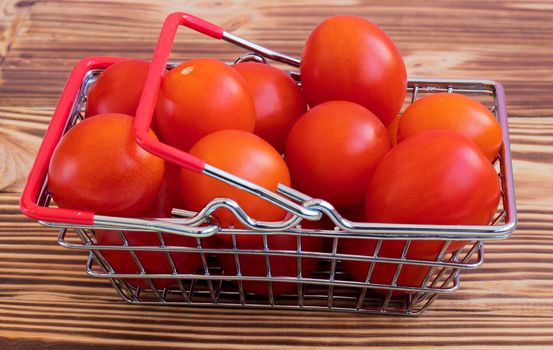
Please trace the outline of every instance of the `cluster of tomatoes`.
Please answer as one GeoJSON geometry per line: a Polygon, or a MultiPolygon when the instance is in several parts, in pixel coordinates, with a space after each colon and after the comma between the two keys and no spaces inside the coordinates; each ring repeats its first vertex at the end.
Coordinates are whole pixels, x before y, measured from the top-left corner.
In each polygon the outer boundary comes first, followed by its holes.
{"type": "MultiPolygon", "coordinates": [[[[203,58],[190,60],[166,72],[163,78],[153,120],[152,133],[166,143],[201,158],[207,163],[274,191],[279,183],[290,186],[313,197],[329,200],[347,219],[379,223],[466,225],[487,225],[495,212],[500,198],[499,180],[492,164],[501,146],[501,130],[492,113],[479,102],[455,93],[432,94],[419,99],[398,116],[405,100],[407,77],[404,62],[394,43],[378,26],[362,18],[351,16],[334,16],[320,23],[309,36],[302,52],[300,71],[301,87],[286,73],[270,65],[256,62],[243,62],[231,66],[215,59],[203,58]]],[[[86,107],[86,119],[70,130],[60,142],[52,157],[49,170],[49,189],[58,206],[93,211],[99,214],[134,217],[169,217],[174,206],[197,212],[216,197],[232,198],[254,219],[268,221],[282,221],[288,213],[273,204],[202,174],[179,168],[143,150],[136,144],[132,124],[149,65],[146,61],[126,60],[107,68],[91,88],[86,107]]],[[[96,230],[97,243],[119,245],[126,239],[129,245],[160,245],[156,233],[96,230]]],[[[147,273],[171,273],[172,269],[163,252],[136,252],[147,273]]],[[[339,253],[372,255],[377,243],[372,239],[341,239],[337,248],[339,253]]],[[[119,273],[137,273],[141,271],[127,252],[105,251],[104,256],[119,273]]],[[[442,241],[413,241],[407,258],[432,259],[442,249],[442,241]]],[[[239,272],[244,276],[266,276],[265,257],[241,255],[239,272]]],[[[271,255],[271,276],[297,276],[296,258],[271,255]]],[[[170,253],[178,273],[191,273],[201,266],[199,255],[191,253],[170,253]]],[[[267,242],[271,250],[296,250],[296,236],[270,235],[267,242]]],[[[428,268],[417,266],[406,266],[397,284],[418,284],[428,268]]],[[[372,270],[372,283],[390,283],[395,265],[381,263],[372,270]]],[[[237,235],[236,245],[244,250],[263,248],[262,235],[253,234],[237,235]]],[[[400,258],[405,241],[389,240],[381,244],[379,256],[400,258]]],[[[354,280],[365,281],[369,263],[344,261],[344,267],[354,280]]],[[[222,227],[240,227],[240,222],[225,208],[212,213],[222,227]]],[[[325,249],[322,237],[303,237],[301,250],[319,252],[325,249]]],[[[163,235],[166,245],[196,247],[196,239],[163,235]]],[[[218,259],[225,273],[236,274],[234,255],[219,254],[218,259]]],[[[230,235],[217,235],[213,240],[203,240],[204,246],[231,247],[230,235]]],[[[309,277],[315,270],[317,260],[304,258],[302,262],[302,276],[309,277]]],[[[267,294],[266,283],[246,282],[245,291],[267,294]]],[[[273,294],[296,290],[292,283],[273,283],[273,294]]],[[[324,222],[303,222],[303,227],[328,228],[324,222]]],[[[168,287],[174,280],[154,280],[157,288],[168,287]]],[[[447,251],[457,250],[467,242],[452,242],[447,251]]],[[[143,280],[128,282],[146,288],[143,280]]]]}

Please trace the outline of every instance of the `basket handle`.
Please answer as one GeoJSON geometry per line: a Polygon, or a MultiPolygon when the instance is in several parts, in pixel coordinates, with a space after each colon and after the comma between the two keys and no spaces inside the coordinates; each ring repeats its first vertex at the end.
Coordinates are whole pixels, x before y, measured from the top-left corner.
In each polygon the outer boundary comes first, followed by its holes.
{"type": "Polygon", "coordinates": [[[183,12],[174,12],[167,17],[162,27],[149,69],[134,121],[134,128],[138,144],[147,151],[187,169],[210,176],[262,198],[296,215],[306,219],[317,220],[321,217],[321,213],[317,211],[303,206],[264,188],[208,164],[201,159],[188,153],[161,142],[153,137],[148,131],[150,127],[163,75],[178,27],[182,25],[217,39],[221,39],[252,50],[270,58],[295,65],[299,64],[298,60],[270,50],[224,31],[223,29],[204,20],[183,12]]]}
{"type": "Polygon", "coordinates": [[[202,172],[204,168],[205,164],[202,160],[192,155],[157,141],[148,131],[150,128],[157,98],[161,83],[171,49],[178,27],[182,25],[209,36],[216,39],[222,39],[224,31],[221,27],[197,17],[181,12],[176,12],[169,15],[164,22],[155,49],[136,114],[134,128],[138,144],[146,150],[163,158],[188,169],[198,172],[202,172]]]}
{"type": "Polygon", "coordinates": [[[43,221],[64,222],[73,224],[90,225],[94,224],[94,213],[87,211],[47,207],[38,205],[44,179],[47,175],[48,168],[51,157],[66,128],[68,121],[71,116],[71,111],[79,96],[81,84],[89,71],[96,69],[104,69],[114,63],[124,60],[124,58],[95,56],[82,59],[74,67],[66,83],[52,118],[27,179],[20,201],[20,209],[27,216],[34,219],[43,221]]]}

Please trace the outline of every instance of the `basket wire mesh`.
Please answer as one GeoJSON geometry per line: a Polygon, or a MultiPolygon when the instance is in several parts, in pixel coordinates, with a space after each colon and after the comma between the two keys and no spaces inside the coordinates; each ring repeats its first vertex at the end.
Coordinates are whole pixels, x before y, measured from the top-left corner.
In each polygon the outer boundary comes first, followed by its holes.
{"type": "MultiPolygon", "coordinates": [[[[135,245],[127,236],[137,229],[116,230],[122,244],[98,245],[95,232],[103,227],[75,227],[68,225],[61,228],[58,241],[62,246],[89,252],[85,270],[89,275],[108,279],[122,298],[128,303],[161,304],[212,305],[238,307],[349,311],[406,315],[418,315],[428,308],[440,294],[455,292],[459,287],[461,270],[476,268],[482,264],[484,256],[482,239],[468,240],[464,247],[452,252],[448,250],[453,238],[441,238],[441,251],[431,258],[423,259],[409,258],[409,249],[413,242],[423,239],[437,239],[433,236],[421,236],[405,239],[400,257],[379,256],[380,248],[389,241],[400,239],[391,235],[360,234],[348,232],[338,227],[331,230],[306,229],[298,226],[282,232],[254,232],[262,239],[262,246],[255,249],[239,247],[237,237],[253,233],[248,229],[220,228],[216,235],[230,235],[231,247],[213,247],[206,238],[195,237],[195,246],[180,246],[169,244],[162,232],[156,232],[157,243],[147,245],[135,245]],[[360,255],[344,254],[339,249],[341,241],[351,237],[374,240],[373,254],[360,255]],[[198,269],[189,273],[181,273],[173,258],[175,254],[199,254],[201,263],[198,269]],[[122,273],[112,264],[113,258],[106,257],[106,251],[129,255],[136,266],[134,273],[122,273]],[[295,274],[288,276],[275,275],[271,260],[274,256],[295,260],[295,274]],[[251,256],[258,257],[255,261],[265,265],[265,275],[254,276],[242,273],[244,267],[239,261],[251,256]],[[354,280],[344,269],[344,262],[365,262],[368,267],[364,281],[354,280]],[[295,237],[295,248],[286,250],[272,248],[269,237],[276,234],[295,237]],[[170,267],[162,273],[151,273],[143,260],[149,253],[170,267]],[[309,251],[303,248],[307,239],[318,237],[327,241],[327,250],[309,251]],[[408,271],[417,267],[425,272],[417,284],[400,282],[408,271]],[[373,273],[384,266],[392,271],[388,283],[374,282],[373,273]],[[233,256],[235,272],[224,271],[219,261],[222,255],[233,256]],[[251,293],[243,285],[254,282],[266,285],[266,293],[251,293]],[[309,274],[302,272],[306,259],[317,260],[315,271],[309,274]],[[282,293],[274,293],[274,286],[284,284],[295,286],[282,293]],[[161,280],[165,281],[162,287],[157,286],[161,280]]],[[[426,79],[409,79],[406,106],[424,94],[440,92],[454,92],[468,95],[481,101],[498,117],[498,101],[494,84],[486,81],[426,79]]],[[[82,119],[88,91],[101,71],[92,69],[84,79],[66,126],[65,132],[82,119]]],[[[500,154],[494,164],[502,187],[500,205],[490,226],[499,226],[507,224],[505,166],[500,154]]],[[[46,177],[38,201],[41,206],[51,206],[46,177]]],[[[502,155],[508,153],[508,142],[504,141],[502,155]]],[[[297,78],[297,73],[291,72],[292,78],[297,78]]]]}

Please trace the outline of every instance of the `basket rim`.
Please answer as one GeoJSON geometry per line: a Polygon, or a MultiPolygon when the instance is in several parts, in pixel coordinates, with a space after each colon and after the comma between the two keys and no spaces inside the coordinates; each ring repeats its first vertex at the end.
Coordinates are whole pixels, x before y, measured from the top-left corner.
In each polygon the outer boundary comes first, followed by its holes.
{"type": "MultiPolygon", "coordinates": [[[[437,239],[450,240],[460,239],[483,240],[498,240],[508,238],[517,226],[517,219],[508,125],[505,100],[505,93],[502,84],[494,80],[478,79],[409,77],[408,82],[408,90],[425,88],[427,92],[447,91],[453,89],[465,89],[476,92],[484,92],[496,97],[497,117],[502,129],[502,145],[499,159],[504,183],[504,195],[505,223],[498,225],[427,225],[366,223],[362,230],[356,230],[349,232],[337,230],[314,230],[298,229],[295,225],[289,229],[272,232],[263,230],[262,234],[318,235],[330,237],[386,239],[404,239],[427,240],[437,239]]],[[[215,234],[236,234],[258,232],[251,230],[226,229],[210,226],[201,228],[170,222],[165,218],[160,218],[148,220],[131,218],[119,218],[94,214],[91,220],[77,222],[60,217],[58,212],[68,210],[49,207],[40,202],[46,191],[47,175],[45,171],[40,175],[38,155],[21,198],[21,209],[25,215],[38,220],[42,225],[61,228],[113,228],[131,231],[157,231],[197,237],[208,236],[215,234]],[[38,172],[35,178],[42,176],[42,181],[30,181],[33,171],[38,172]],[[136,226],[131,223],[137,220],[142,220],[142,226],[136,226]]],[[[71,105],[70,109],[65,109],[62,117],[67,121],[76,111],[79,98],[84,98],[85,91],[97,74],[111,64],[123,59],[112,57],[88,57],[78,63],[69,78],[64,94],[72,96],[65,102],[71,105]]],[[[60,105],[64,96],[62,95],[53,119],[59,114],[60,105]]],[[[65,128],[59,132],[58,141],[69,126],[66,122],[65,128]]],[[[38,153],[43,152],[48,132],[38,153]]],[[[43,158],[42,167],[50,160],[47,156],[46,162],[43,158]]],[[[88,217],[79,211],[81,217],[88,217]]],[[[52,122],[48,129],[52,128],[52,122]]]]}

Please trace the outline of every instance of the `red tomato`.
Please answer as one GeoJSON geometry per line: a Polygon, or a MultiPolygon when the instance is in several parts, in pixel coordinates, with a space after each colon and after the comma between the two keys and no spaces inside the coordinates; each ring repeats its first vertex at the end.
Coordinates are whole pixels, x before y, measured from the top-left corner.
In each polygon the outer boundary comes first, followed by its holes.
{"type": "Polygon", "coordinates": [[[340,15],[328,18],[318,25],[309,36],[303,49],[300,68],[302,87],[308,104],[312,107],[323,102],[333,100],[346,100],[360,104],[374,113],[387,126],[401,109],[406,94],[407,80],[406,68],[400,53],[394,43],[383,30],[373,23],[361,17],[340,15]]]}
{"type": "Polygon", "coordinates": [[[387,127],[392,143],[393,147],[394,146],[398,143],[398,130],[400,118],[398,114],[387,127]]]}
{"type": "MultiPolygon", "coordinates": [[[[404,264],[396,281],[396,285],[400,287],[420,287],[430,269],[428,266],[404,264]]],[[[373,255],[376,245],[376,240],[368,239],[341,239],[338,246],[338,252],[344,254],[367,256],[373,255]]],[[[397,270],[398,264],[392,263],[375,263],[369,281],[373,284],[377,284],[390,285],[397,270]]],[[[370,263],[350,260],[342,260],[345,269],[354,280],[365,283],[370,266],[370,263]]],[[[387,240],[382,243],[378,256],[389,258],[400,258],[405,241],[397,241],[387,240]]],[[[381,293],[387,293],[386,289],[371,289],[371,291],[381,293]]],[[[400,291],[395,291],[392,295],[402,295],[407,293],[400,291]]],[[[416,259],[429,260],[433,260],[420,257],[416,259]]],[[[406,257],[412,258],[410,255],[406,257]]]]}
{"type": "Polygon", "coordinates": [[[266,64],[251,62],[245,62],[234,65],[233,67],[245,80],[252,93],[254,99],[257,118],[254,133],[267,141],[280,152],[284,152],[287,137],[290,130],[298,118],[302,116],[307,110],[307,106],[300,89],[292,78],[281,70],[266,64]]]}
{"type": "MultiPolygon", "coordinates": [[[[267,276],[267,272],[265,256],[261,255],[253,255],[239,254],[240,272],[242,276],[267,276]]],[[[270,256],[269,259],[272,277],[297,277],[298,273],[297,268],[298,261],[296,257],[274,256],[270,256]]],[[[297,236],[278,234],[280,235],[269,235],[267,239],[269,249],[273,251],[286,251],[297,252],[297,236]]],[[[244,235],[237,235],[237,249],[263,250],[263,239],[261,235],[250,235],[248,234],[246,238],[244,235]]],[[[302,251],[309,252],[321,252],[322,246],[322,238],[318,237],[302,237],[301,242],[302,251]]],[[[236,275],[236,266],[235,259],[233,254],[219,254],[218,259],[226,275],[236,275]]],[[[269,291],[267,282],[245,281],[243,287],[244,291],[262,295],[267,295],[269,291]]],[[[274,295],[297,292],[297,283],[280,282],[272,283],[272,290],[274,295]]],[[[301,263],[302,268],[301,272],[303,278],[308,278],[312,276],[316,269],[318,259],[308,258],[302,258],[301,263]]],[[[220,248],[232,248],[228,238],[223,238],[220,242],[220,248]]]]}
{"type": "Polygon", "coordinates": [[[118,113],[127,114],[131,116],[135,115],[149,67],[149,62],[140,60],[126,60],[114,64],[107,68],[98,78],[90,89],[87,100],[85,116],[88,117],[99,114],[110,113],[118,113]]]}
{"type": "MultiPolygon", "coordinates": [[[[372,255],[376,246],[376,240],[364,239],[346,239],[342,238],[339,242],[338,247],[338,252],[342,253],[358,255],[372,255]]],[[[424,266],[408,265],[404,265],[400,274],[395,282],[399,286],[408,286],[413,287],[420,286],[429,268],[424,266]]],[[[392,281],[398,264],[380,263],[376,263],[371,274],[370,282],[374,284],[382,284],[389,285],[392,281]]],[[[354,280],[364,282],[367,276],[370,264],[357,261],[342,260],[344,267],[349,273],[354,280]]],[[[356,222],[366,222],[365,205],[358,205],[358,206],[339,210],[343,217],[356,222]]],[[[392,241],[384,241],[379,252],[379,257],[397,258],[401,257],[403,246],[398,246],[399,252],[394,249],[390,252],[390,246],[395,247],[396,243],[392,241]]],[[[371,291],[381,293],[386,293],[386,289],[371,289],[371,291]]],[[[399,291],[395,291],[392,295],[401,295],[406,293],[399,291]]],[[[406,241],[400,241],[404,244],[406,241]]]]}
{"type": "Polygon", "coordinates": [[[295,188],[311,196],[327,200],[337,207],[346,207],[358,205],[363,202],[368,183],[377,164],[391,147],[389,136],[386,129],[374,114],[363,107],[354,103],[345,101],[329,101],[313,108],[297,121],[289,135],[286,150],[286,158],[292,177],[292,181],[295,188]]]}
{"type": "Polygon", "coordinates": [[[437,93],[420,98],[408,107],[403,114],[399,127],[398,139],[401,141],[422,131],[433,129],[450,129],[460,133],[474,141],[488,159],[493,162],[502,144],[502,135],[500,125],[492,113],[481,103],[464,95],[453,93],[437,93]]]}
{"type": "MultiPolygon", "coordinates": [[[[136,250],[135,253],[146,273],[169,274],[174,273],[165,252],[148,252],[136,250]]],[[[140,273],[140,269],[129,252],[113,250],[104,250],[102,253],[104,257],[109,263],[116,273],[140,273]]],[[[169,253],[178,273],[194,273],[201,265],[200,255],[191,253],[169,253]]],[[[159,246],[160,242],[157,233],[153,232],[137,231],[123,231],[124,234],[127,239],[130,246],[159,246]]],[[[110,230],[95,230],[97,244],[102,245],[112,245],[119,246],[123,245],[123,241],[118,231],[110,230]]],[[[167,246],[190,247],[195,247],[198,245],[196,239],[164,233],[162,236],[167,246]]],[[[151,279],[157,289],[162,289],[177,283],[175,279],[151,279]]],[[[126,282],[135,287],[151,288],[145,279],[140,279],[125,279],[126,282]]],[[[160,199],[153,206],[154,210],[160,210],[159,206],[166,206],[168,202],[162,203],[170,197],[167,191],[162,191],[160,199]]],[[[162,214],[153,212],[152,209],[146,211],[142,216],[149,217],[170,217],[171,207],[162,214]]]]}
{"type": "Polygon", "coordinates": [[[495,212],[500,198],[500,186],[497,173],[473,142],[460,134],[449,130],[430,130],[411,137],[401,142],[385,156],[376,170],[367,190],[366,205],[367,219],[372,222],[418,224],[467,225],[487,225],[495,212]]]}
{"type": "MultiPolygon", "coordinates": [[[[415,224],[461,225],[487,225],[495,212],[500,198],[500,185],[496,171],[472,141],[458,133],[448,130],[430,130],[413,136],[399,143],[382,159],[373,176],[368,187],[366,201],[366,217],[369,222],[415,224]]],[[[413,240],[405,257],[415,259],[434,260],[443,247],[444,241],[434,240],[413,240]]],[[[348,254],[372,254],[376,241],[365,239],[344,239],[341,243],[340,252],[348,254]]],[[[404,248],[405,240],[387,240],[382,246],[379,256],[399,258],[404,248]]],[[[345,270],[358,280],[366,273],[369,263],[349,261],[344,263],[345,270]]],[[[423,270],[404,274],[406,279],[400,281],[406,285],[417,285],[424,277],[423,270]]],[[[461,248],[468,242],[464,241],[454,241],[448,246],[447,253],[461,248]]]]}
{"type": "Polygon", "coordinates": [[[164,175],[164,161],[142,149],[136,142],[133,131],[133,117],[121,114],[106,114],[86,119],[75,126],[62,138],[54,152],[49,165],[48,180],[49,188],[53,198],[59,207],[92,211],[99,214],[121,216],[135,216],[145,211],[155,199],[159,191],[164,175]]]}
{"type": "Polygon", "coordinates": [[[156,107],[156,120],[163,140],[173,146],[187,151],[200,139],[208,134],[219,130],[232,129],[253,132],[256,118],[253,98],[244,79],[233,69],[222,62],[214,59],[203,58],[191,60],[180,65],[170,71],[163,79],[156,107]]]}
{"type": "MultiPolygon", "coordinates": [[[[165,178],[157,199],[141,216],[148,217],[171,217],[171,210],[180,200],[175,199],[173,187],[173,176],[174,168],[166,167],[165,178]]],[[[168,274],[174,272],[164,252],[147,252],[135,251],[136,255],[147,273],[153,273],[168,274]]],[[[104,256],[117,273],[139,273],[140,270],[133,258],[129,253],[121,251],[107,251],[102,252],[104,256]]],[[[201,266],[200,254],[172,252],[170,256],[178,273],[184,274],[193,273],[201,266]]],[[[160,242],[157,234],[152,232],[124,231],[130,246],[159,246],[160,242]]],[[[103,245],[123,245],[123,240],[117,231],[109,230],[95,230],[97,243],[103,245]]],[[[162,234],[166,246],[193,247],[198,246],[197,239],[169,234],[162,234]]],[[[153,279],[154,286],[160,289],[176,284],[176,280],[168,279],[153,279]]],[[[130,284],[136,287],[151,288],[144,279],[124,279],[130,284]]],[[[203,238],[201,244],[205,247],[213,246],[213,238],[203,238]]]]}
{"type": "MultiPolygon", "coordinates": [[[[159,274],[171,274],[173,271],[167,258],[165,252],[152,252],[136,251],[135,253],[142,265],[146,273],[159,274]]],[[[140,269],[129,252],[113,250],[105,250],[101,253],[116,273],[126,273],[133,274],[140,273],[140,269]]],[[[172,252],[170,254],[178,274],[194,273],[201,264],[200,255],[192,253],[178,253],[172,252]]],[[[125,231],[124,234],[127,239],[130,246],[160,246],[160,241],[155,232],[129,231],[125,231]]],[[[121,246],[123,241],[118,231],[110,230],[95,230],[97,245],[106,245],[121,246]]],[[[193,247],[197,246],[196,240],[188,237],[181,237],[170,234],[163,234],[166,246],[193,247]]],[[[178,283],[173,279],[159,279],[152,279],[154,286],[158,289],[162,289],[178,283]]],[[[151,287],[145,279],[137,278],[123,279],[132,286],[150,289],[151,287]]]]}
{"type": "MultiPolygon", "coordinates": [[[[288,169],[280,154],[269,144],[258,136],[246,132],[234,130],[224,130],[207,135],[199,141],[191,148],[190,153],[202,159],[207,163],[273,191],[275,191],[278,184],[290,185],[290,179],[288,169]]],[[[222,197],[233,199],[252,217],[258,220],[273,221],[282,220],[286,214],[285,210],[270,203],[265,200],[205,175],[183,169],[181,173],[181,194],[187,209],[198,211],[213,199],[222,197]]],[[[219,220],[223,226],[233,225],[238,226],[242,225],[228,209],[217,209],[214,214],[219,220]]]]}

